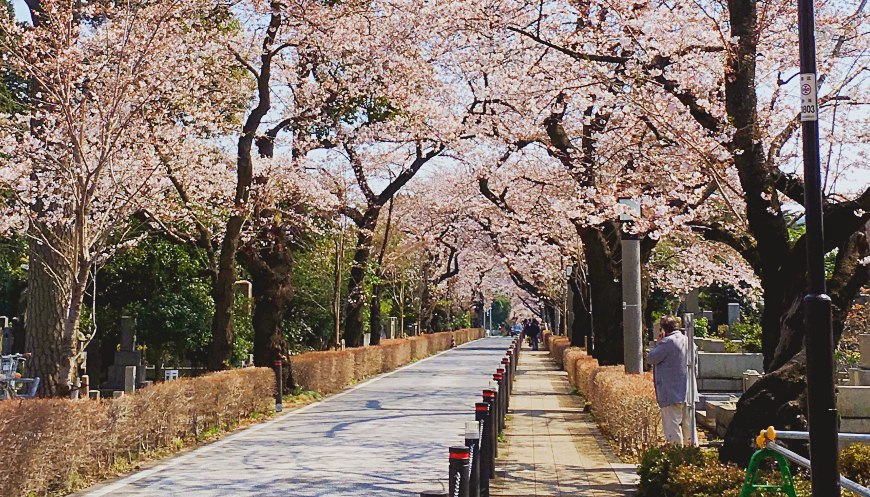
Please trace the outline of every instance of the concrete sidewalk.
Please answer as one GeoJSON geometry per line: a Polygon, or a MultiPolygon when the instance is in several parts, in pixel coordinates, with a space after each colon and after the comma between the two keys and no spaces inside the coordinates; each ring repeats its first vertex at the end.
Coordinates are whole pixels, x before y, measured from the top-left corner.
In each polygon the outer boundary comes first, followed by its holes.
{"type": "Polygon", "coordinates": [[[634,465],[623,464],[614,456],[590,414],[584,413],[581,398],[573,394],[565,372],[561,371],[545,351],[523,350],[518,368],[505,434],[507,441],[500,446],[497,464],[498,478],[492,482],[491,495],[501,497],[515,496],[534,497],[578,496],[611,497],[634,495],[637,478],[634,465]]]}

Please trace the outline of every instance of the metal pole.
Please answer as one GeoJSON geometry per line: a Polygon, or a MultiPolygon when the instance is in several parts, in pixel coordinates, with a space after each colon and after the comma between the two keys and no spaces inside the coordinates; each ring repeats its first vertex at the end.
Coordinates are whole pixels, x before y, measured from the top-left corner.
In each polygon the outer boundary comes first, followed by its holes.
{"type": "Polygon", "coordinates": [[[449,491],[450,497],[469,497],[469,478],[470,452],[469,448],[464,446],[453,446],[449,448],[449,491]]]}
{"type": "Polygon", "coordinates": [[[503,367],[505,376],[505,381],[508,398],[507,401],[509,406],[510,399],[509,399],[511,392],[512,388],[512,369],[511,364],[512,364],[510,356],[506,356],[506,357],[502,359],[502,363],[503,367]]]}
{"type": "Polygon", "coordinates": [[[480,423],[480,434],[479,439],[480,443],[479,466],[479,491],[484,497],[488,497],[489,493],[489,482],[492,472],[491,468],[492,464],[492,451],[490,434],[491,430],[489,425],[490,421],[489,406],[488,402],[480,402],[475,404],[475,419],[480,423]]]}
{"type": "MultiPolygon", "coordinates": [[[[768,442],[766,447],[785,456],[788,459],[805,468],[810,468],[811,462],[798,454],[774,442],[768,442]]],[[[870,490],[851,480],[838,474],[838,484],[843,487],[863,497],[870,497],[870,490]]],[[[839,485],[838,492],[839,494],[839,485]]]]}
{"type": "Polygon", "coordinates": [[[820,170],[818,114],[813,0],[798,0],[798,12],[800,63],[801,119],[803,148],[808,285],[809,291],[804,300],[805,344],[807,355],[807,388],[808,420],[810,435],[811,485],[813,495],[836,497],[840,496],[838,465],[837,412],[836,407],[834,365],[834,346],[831,316],[831,299],[826,293],[826,279],[824,263],[823,205],[820,170]]]}
{"type": "Polygon", "coordinates": [[[469,449],[470,453],[469,488],[469,497],[479,497],[480,493],[480,464],[481,460],[480,453],[480,423],[477,421],[466,422],[465,432],[465,444],[469,449]]]}
{"type": "Polygon", "coordinates": [[[490,385],[487,389],[483,390],[483,401],[487,403],[489,407],[488,432],[487,437],[489,438],[490,458],[490,462],[488,465],[490,472],[489,478],[491,479],[495,477],[494,467],[497,456],[498,447],[497,443],[498,439],[498,415],[497,413],[498,395],[496,391],[497,387],[490,385]]]}
{"type": "MultiPolygon", "coordinates": [[[[870,443],[870,434],[854,433],[838,433],[838,440],[842,442],[857,442],[870,443]]],[[[777,439],[809,440],[809,433],[802,431],[776,431],[776,435],[777,439]]]]}
{"type": "Polygon", "coordinates": [[[495,374],[493,374],[493,380],[497,383],[498,393],[497,399],[498,401],[498,406],[497,410],[498,414],[498,419],[497,428],[499,433],[504,429],[506,404],[507,404],[507,394],[506,389],[504,386],[504,372],[502,368],[499,368],[495,374]]]}
{"type": "Polygon", "coordinates": [[[275,412],[282,412],[283,408],[282,403],[283,395],[283,366],[281,360],[277,360],[275,363],[276,378],[277,388],[275,396],[275,412]]]}
{"type": "Polygon", "coordinates": [[[625,372],[632,374],[638,374],[642,372],[643,361],[642,338],[641,280],[640,257],[640,241],[636,235],[622,233],[622,281],[623,303],[624,353],[625,372]]]}
{"type": "Polygon", "coordinates": [[[688,342],[687,357],[687,400],[689,407],[689,424],[691,432],[690,446],[694,447],[698,446],[696,411],[696,397],[697,388],[695,375],[696,365],[696,352],[694,344],[694,313],[684,313],[684,320],[688,342]]]}

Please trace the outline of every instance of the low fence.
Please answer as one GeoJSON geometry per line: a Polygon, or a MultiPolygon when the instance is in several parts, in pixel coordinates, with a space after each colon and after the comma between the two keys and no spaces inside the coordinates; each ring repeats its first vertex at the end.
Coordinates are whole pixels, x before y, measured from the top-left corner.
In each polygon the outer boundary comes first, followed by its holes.
{"type": "Polygon", "coordinates": [[[510,343],[499,366],[493,374],[493,379],[482,392],[482,401],[475,404],[474,421],[468,421],[465,426],[464,444],[448,447],[448,491],[440,490],[431,490],[420,493],[420,497],[480,497],[489,495],[490,480],[495,478],[495,463],[498,453],[498,443],[499,435],[504,429],[514,380],[517,370],[521,347],[520,337],[516,337],[510,343]]]}
{"type": "Polygon", "coordinates": [[[305,353],[291,357],[289,361],[294,383],[302,389],[315,391],[325,394],[334,393],[366,378],[389,371],[449,348],[453,345],[459,345],[484,337],[484,331],[478,327],[447,332],[420,335],[403,339],[383,340],[380,345],[347,349],[338,351],[322,351],[305,353]]]}
{"type": "Polygon", "coordinates": [[[21,497],[74,491],[87,485],[114,475],[130,465],[140,454],[151,451],[172,452],[179,449],[186,441],[233,428],[242,420],[274,410],[275,374],[270,368],[247,368],[214,373],[200,377],[156,384],[133,394],[110,400],[92,401],[61,399],[38,399],[0,402],[0,444],[7,455],[5,464],[0,465],[0,496],[21,497]]]}

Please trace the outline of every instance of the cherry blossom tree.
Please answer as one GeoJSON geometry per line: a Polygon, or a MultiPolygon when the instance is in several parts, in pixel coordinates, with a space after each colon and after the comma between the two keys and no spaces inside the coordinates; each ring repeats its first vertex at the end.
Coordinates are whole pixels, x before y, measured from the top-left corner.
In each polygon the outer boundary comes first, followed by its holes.
{"type": "Polygon", "coordinates": [[[42,379],[42,394],[64,395],[75,389],[83,346],[91,337],[78,330],[82,302],[90,274],[123,238],[122,228],[133,211],[158,200],[166,186],[157,170],[161,161],[149,143],[152,136],[217,132],[231,82],[213,69],[226,63],[215,41],[221,38],[227,13],[218,5],[196,0],[117,5],[100,2],[84,4],[50,0],[28,2],[34,25],[24,26],[7,21],[0,26],[5,65],[30,84],[27,114],[5,118],[1,137],[2,185],[13,196],[9,205],[22,221],[22,228],[31,241],[28,278],[27,349],[35,353],[28,368],[42,379]]]}
{"type": "MultiPolygon", "coordinates": [[[[661,136],[692,152],[692,161],[711,174],[722,210],[706,212],[691,224],[708,239],[727,244],[742,256],[759,277],[764,299],[763,344],[766,369],[771,372],[742,398],[721,455],[727,459],[744,460],[751,451],[746,441],[755,429],[774,420],[786,426],[803,427],[799,398],[804,392],[803,328],[800,302],[807,285],[803,238],[791,242],[787,228],[786,205],[803,203],[803,187],[799,177],[791,173],[797,154],[799,124],[796,100],[785,95],[796,94],[797,39],[795,5],[787,2],[747,0],[688,4],[615,4],[596,2],[549,3],[546,10],[520,3],[517,9],[536,13],[535,22],[514,24],[506,28],[558,54],[619,90],[618,94],[643,111],[641,117],[653,123],[661,136]]],[[[861,152],[855,150],[848,136],[866,136],[867,120],[855,108],[867,104],[867,15],[864,2],[828,2],[818,6],[817,46],[825,55],[820,68],[820,107],[827,157],[824,164],[831,188],[834,178],[861,164],[861,152]]],[[[861,229],[869,219],[870,190],[862,188],[852,197],[840,198],[829,189],[825,209],[825,232],[827,248],[840,250],[829,286],[834,306],[835,327],[837,331],[856,291],[867,275],[859,263],[867,249],[861,229]]]]}

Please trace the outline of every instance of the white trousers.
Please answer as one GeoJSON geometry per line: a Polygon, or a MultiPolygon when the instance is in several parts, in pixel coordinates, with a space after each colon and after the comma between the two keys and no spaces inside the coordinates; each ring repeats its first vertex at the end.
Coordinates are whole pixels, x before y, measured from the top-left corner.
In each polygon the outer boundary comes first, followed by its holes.
{"type": "Polygon", "coordinates": [[[690,419],[691,414],[688,404],[684,403],[675,403],[661,408],[662,425],[666,442],[682,446],[686,446],[691,445],[692,441],[690,419]]]}

